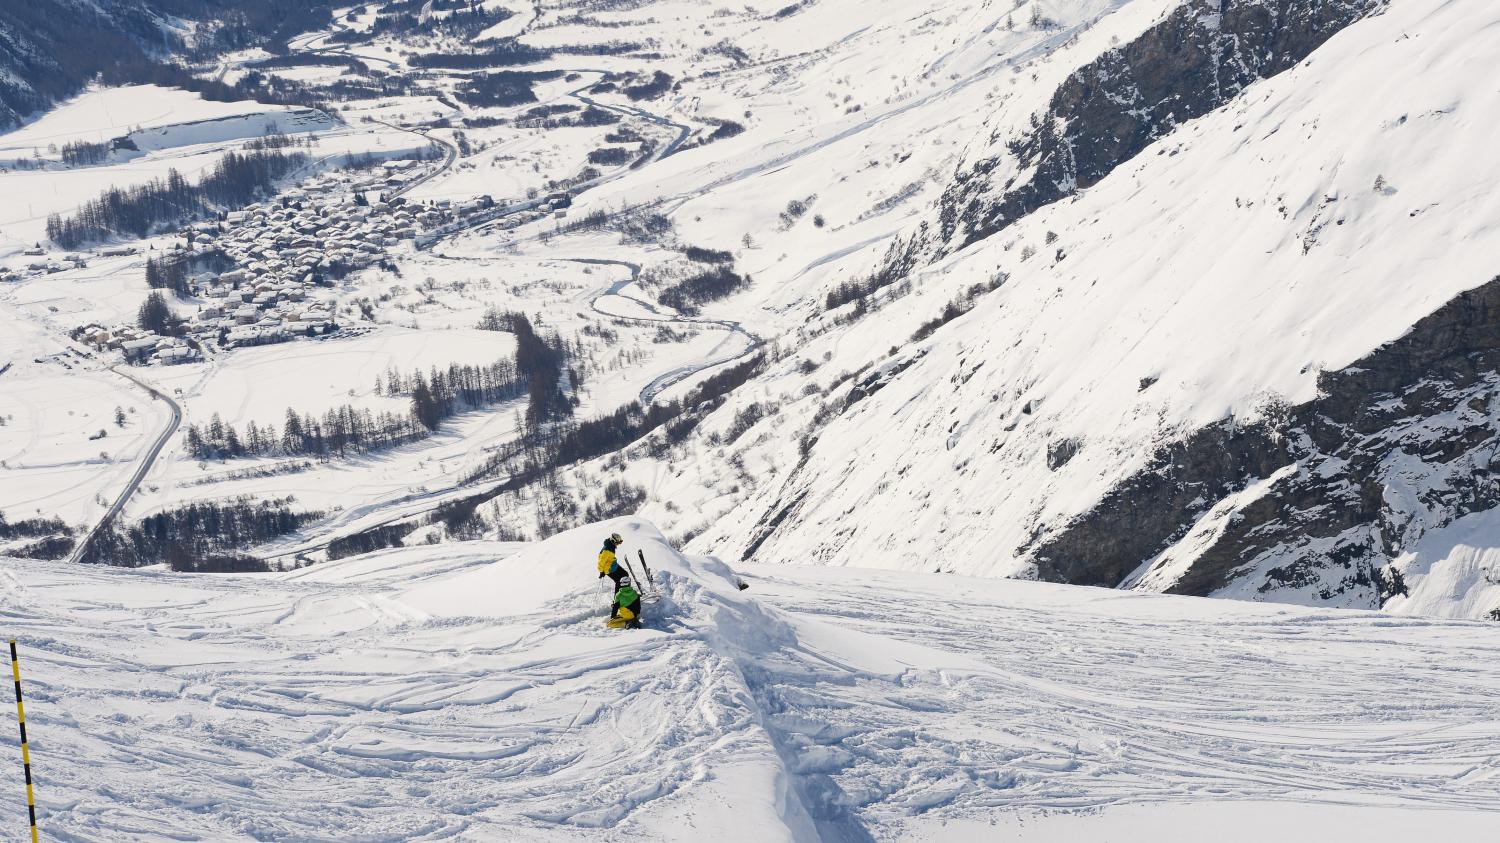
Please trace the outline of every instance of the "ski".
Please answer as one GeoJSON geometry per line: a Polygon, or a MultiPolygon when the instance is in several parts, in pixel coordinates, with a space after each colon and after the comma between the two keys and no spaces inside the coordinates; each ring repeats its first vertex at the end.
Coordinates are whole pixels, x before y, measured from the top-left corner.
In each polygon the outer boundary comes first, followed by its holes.
{"type": "MultiPolygon", "coordinates": [[[[643,602],[654,603],[657,596],[653,585],[648,592],[646,582],[640,578],[630,563],[627,555],[623,554],[617,558],[625,568],[637,590],[641,595],[643,602]]],[[[642,554],[642,561],[644,565],[644,558],[642,554]]]]}
{"type": "Polygon", "coordinates": [[[643,549],[638,549],[638,558],[647,576],[647,580],[651,587],[653,592],[657,591],[656,581],[655,583],[654,575],[645,560],[643,549]]]}
{"type": "Polygon", "coordinates": [[[624,567],[632,582],[638,585],[642,582],[637,575],[630,563],[627,556],[622,555],[617,558],[624,567]]]}

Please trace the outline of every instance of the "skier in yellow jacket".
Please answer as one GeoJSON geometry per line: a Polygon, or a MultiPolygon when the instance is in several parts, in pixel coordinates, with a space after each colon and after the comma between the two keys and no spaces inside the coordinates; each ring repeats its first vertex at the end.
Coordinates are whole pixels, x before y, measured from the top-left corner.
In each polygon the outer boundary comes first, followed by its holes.
{"type": "Polygon", "coordinates": [[[606,538],[598,558],[598,574],[600,578],[608,576],[612,579],[616,590],[620,589],[621,581],[628,577],[628,573],[622,565],[618,562],[615,551],[623,543],[623,539],[617,532],[606,538]]]}

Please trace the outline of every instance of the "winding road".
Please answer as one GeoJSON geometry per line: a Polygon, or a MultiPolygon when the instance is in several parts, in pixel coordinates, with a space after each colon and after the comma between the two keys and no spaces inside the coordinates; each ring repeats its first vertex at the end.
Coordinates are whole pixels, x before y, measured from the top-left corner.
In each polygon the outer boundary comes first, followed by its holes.
{"type": "MultiPolygon", "coordinates": [[[[399,131],[415,134],[443,147],[445,156],[441,165],[409,183],[391,192],[388,198],[395,198],[403,195],[448,171],[455,164],[458,157],[458,148],[450,142],[421,130],[376,119],[374,123],[399,131]]],[[[331,33],[312,33],[289,40],[288,47],[311,53],[342,56],[362,63],[375,62],[383,63],[393,70],[399,69],[399,64],[394,61],[378,57],[359,55],[344,47],[333,45],[313,46],[317,41],[328,38],[331,33]]],[[[345,21],[334,19],[334,29],[348,31],[345,21]]]]}
{"type": "Polygon", "coordinates": [[[183,416],[180,405],[164,393],[115,366],[109,369],[151,394],[155,398],[167,404],[171,414],[170,420],[147,450],[129,481],[103,516],[76,546],[68,559],[72,562],[78,562],[84,558],[88,549],[100,531],[118,516],[150,471],[163,449],[180,426],[183,416]]]}
{"type": "Polygon", "coordinates": [[[685,366],[678,367],[655,378],[640,392],[640,401],[643,406],[649,405],[665,390],[699,373],[750,356],[764,344],[763,339],[744,328],[741,323],[729,320],[688,318],[675,316],[662,310],[654,303],[624,294],[624,289],[637,281],[641,272],[641,265],[625,261],[589,258],[566,258],[570,262],[603,266],[620,266],[629,270],[629,277],[613,283],[593,297],[590,302],[591,309],[605,317],[643,323],[658,324],[664,323],[723,328],[746,339],[746,347],[741,351],[725,356],[713,357],[685,366]],[[623,298],[663,318],[655,319],[624,316],[608,312],[599,306],[600,300],[610,296],[623,298]]]}
{"type": "Polygon", "coordinates": [[[380,120],[374,122],[396,130],[418,135],[433,143],[441,146],[444,150],[445,158],[441,165],[427,172],[388,194],[385,199],[400,197],[436,178],[452,168],[458,157],[458,149],[453,143],[423,131],[406,127],[380,120]]]}

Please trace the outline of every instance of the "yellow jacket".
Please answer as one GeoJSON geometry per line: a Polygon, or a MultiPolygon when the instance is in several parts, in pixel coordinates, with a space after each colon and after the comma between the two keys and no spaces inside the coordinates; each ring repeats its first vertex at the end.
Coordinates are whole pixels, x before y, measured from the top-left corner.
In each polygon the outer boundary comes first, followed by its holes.
{"type": "Polygon", "coordinates": [[[598,559],[598,573],[602,575],[607,574],[616,563],[616,556],[614,552],[608,549],[605,549],[600,552],[598,559]]]}

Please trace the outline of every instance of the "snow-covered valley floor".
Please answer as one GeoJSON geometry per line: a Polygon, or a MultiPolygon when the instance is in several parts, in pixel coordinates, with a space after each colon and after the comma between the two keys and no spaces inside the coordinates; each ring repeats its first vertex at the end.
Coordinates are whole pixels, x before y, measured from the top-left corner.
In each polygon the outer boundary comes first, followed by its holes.
{"type": "Polygon", "coordinates": [[[585,840],[612,832],[656,840],[1198,840],[1483,839],[1500,798],[1500,629],[1492,625],[1157,596],[1030,583],[844,569],[749,567],[742,592],[735,573],[711,559],[676,556],[649,524],[623,519],[531,545],[476,543],[388,551],[279,575],[198,576],[0,560],[5,633],[20,637],[43,833],[55,840],[585,840]],[[597,539],[616,528],[654,564],[664,593],[642,633],[607,631],[601,624],[606,599],[592,572],[597,539]]]}

